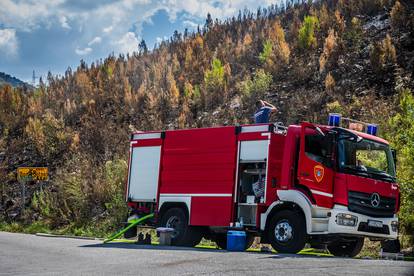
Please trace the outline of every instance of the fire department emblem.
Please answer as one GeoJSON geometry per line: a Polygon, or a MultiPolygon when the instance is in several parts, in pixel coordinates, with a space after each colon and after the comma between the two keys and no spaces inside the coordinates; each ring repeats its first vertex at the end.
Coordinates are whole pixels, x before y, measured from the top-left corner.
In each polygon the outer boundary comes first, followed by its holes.
{"type": "Polygon", "coordinates": [[[318,165],[317,164],[314,168],[314,174],[315,178],[318,183],[321,182],[324,176],[324,168],[322,166],[318,165]]]}

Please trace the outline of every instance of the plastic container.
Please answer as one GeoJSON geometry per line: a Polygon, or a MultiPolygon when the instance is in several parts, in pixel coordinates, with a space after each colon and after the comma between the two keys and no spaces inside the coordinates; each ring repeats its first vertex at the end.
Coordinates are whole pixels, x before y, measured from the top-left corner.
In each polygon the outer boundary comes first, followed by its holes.
{"type": "Polygon", "coordinates": [[[243,231],[228,231],[227,234],[227,250],[230,251],[245,251],[246,241],[246,233],[243,231]]]}

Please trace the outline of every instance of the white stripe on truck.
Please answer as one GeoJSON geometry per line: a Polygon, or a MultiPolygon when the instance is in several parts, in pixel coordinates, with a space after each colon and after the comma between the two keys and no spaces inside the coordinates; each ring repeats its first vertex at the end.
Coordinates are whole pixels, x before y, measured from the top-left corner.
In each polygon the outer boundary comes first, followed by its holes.
{"type": "Polygon", "coordinates": [[[331,197],[332,199],[333,195],[333,194],[323,192],[315,190],[310,189],[312,190],[310,191],[314,194],[320,195],[322,196],[331,197]]]}
{"type": "Polygon", "coordinates": [[[209,193],[205,193],[184,194],[170,194],[162,193],[161,192],[160,197],[231,197],[232,195],[231,193],[227,194],[209,193]]]}

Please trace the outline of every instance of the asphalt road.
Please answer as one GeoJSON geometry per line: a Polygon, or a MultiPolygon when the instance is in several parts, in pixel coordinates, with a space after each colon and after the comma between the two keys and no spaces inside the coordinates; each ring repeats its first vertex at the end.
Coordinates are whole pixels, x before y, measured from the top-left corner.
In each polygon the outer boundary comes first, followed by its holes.
{"type": "Polygon", "coordinates": [[[293,255],[285,255],[266,253],[253,253],[247,252],[239,253],[220,250],[168,247],[114,243],[104,244],[100,241],[63,238],[42,237],[38,236],[0,232],[0,275],[170,275],[199,275],[203,274],[230,275],[300,275],[414,275],[414,262],[371,260],[293,255]]]}

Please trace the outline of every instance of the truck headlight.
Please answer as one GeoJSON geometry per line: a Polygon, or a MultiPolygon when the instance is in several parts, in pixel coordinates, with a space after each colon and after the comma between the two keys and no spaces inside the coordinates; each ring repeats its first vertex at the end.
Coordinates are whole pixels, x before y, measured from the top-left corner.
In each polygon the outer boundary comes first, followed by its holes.
{"type": "Polygon", "coordinates": [[[339,213],[336,217],[336,222],[338,225],[351,226],[356,226],[358,221],[358,218],[355,216],[348,214],[343,213],[339,213]]]}
{"type": "Polygon", "coordinates": [[[398,221],[392,221],[391,223],[391,227],[393,232],[397,232],[398,230],[398,221]]]}

